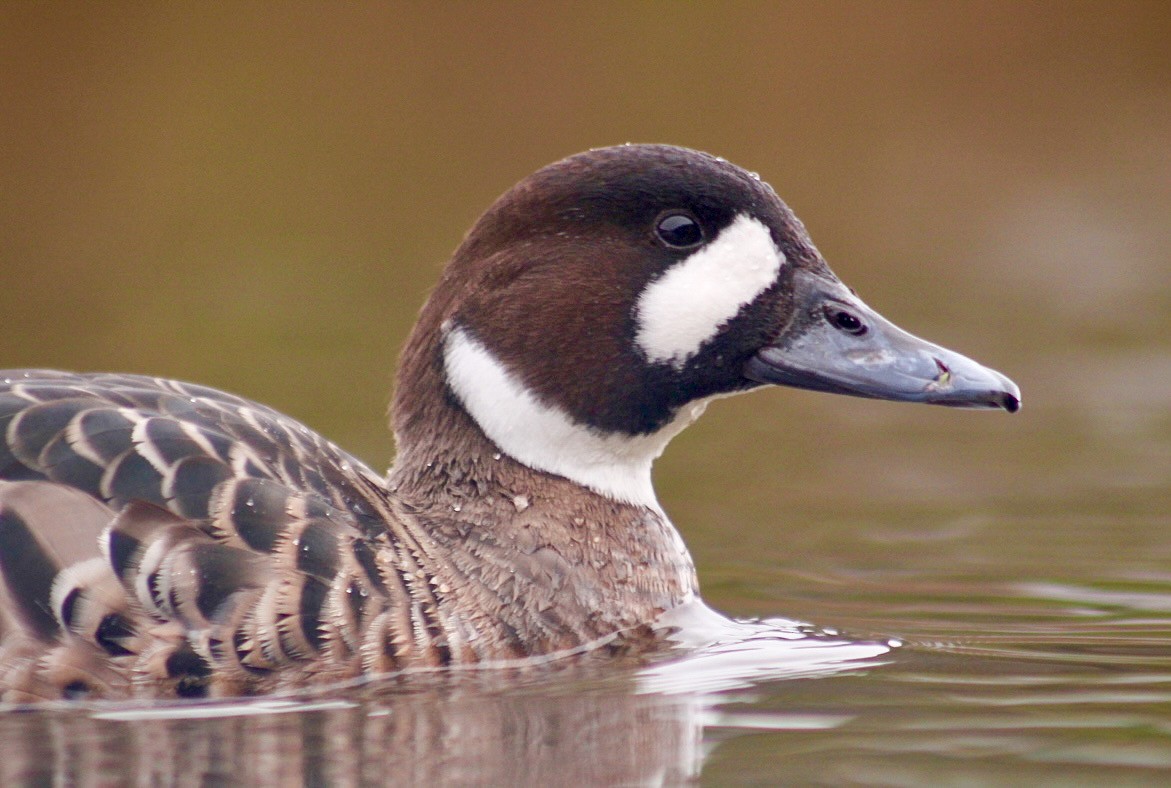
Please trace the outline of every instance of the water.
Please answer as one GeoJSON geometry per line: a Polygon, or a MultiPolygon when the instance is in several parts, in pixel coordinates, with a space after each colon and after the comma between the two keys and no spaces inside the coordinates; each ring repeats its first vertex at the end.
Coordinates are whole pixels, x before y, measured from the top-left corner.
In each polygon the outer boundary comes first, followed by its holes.
{"type": "Polygon", "coordinates": [[[843,617],[868,618],[874,627],[911,632],[908,642],[864,641],[781,620],[732,624],[711,612],[685,611],[666,623],[680,627],[676,652],[648,666],[608,663],[536,676],[503,676],[491,671],[375,683],[300,697],[217,703],[69,705],[0,714],[0,782],[203,784],[238,783],[337,785],[382,784],[585,784],[776,783],[881,784],[989,782],[1155,784],[1171,766],[1171,657],[1166,646],[1171,627],[1171,583],[1151,577],[1108,585],[998,582],[943,576],[908,579],[904,574],[868,581],[854,611],[839,605],[843,617]]]}
{"type": "Polygon", "coordinates": [[[712,740],[741,730],[806,731],[830,729],[848,722],[850,715],[812,711],[771,712],[739,710],[768,680],[804,680],[855,673],[880,664],[891,644],[852,642],[787,621],[733,623],[695,604],[690,610],[673,612],[669,625],[679,628],[677,652],[649,666],[577,665],[531,677],[486,670],[423,676],[318,692],[308,696],[222,702],[59,705],[0,715],[3,782],[101,783],[121,779],[160,783],[250,782],[348,785],[365,783],[414,784],[674,784],[693,780],[701,774],[712,740]]]}

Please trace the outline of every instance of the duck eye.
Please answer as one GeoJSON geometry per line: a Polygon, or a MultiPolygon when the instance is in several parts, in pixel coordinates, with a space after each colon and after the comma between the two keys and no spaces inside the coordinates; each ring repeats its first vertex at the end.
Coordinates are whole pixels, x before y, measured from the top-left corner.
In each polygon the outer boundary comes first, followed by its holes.
{"type": "Polygon", "coordinates": [[[847,333],[859,336],[865,334],[868,329],[864,322],[856,316],[849,312],[835,306],[827,306],[825,310],[826,316],[830,323],[835,327],[847,333]]]}
{"type": "Polygon", "coordinates": [[[690,216],[684,213],[670,213],[660,218],[656,226],[656,235],[666,245],[677,248],[684,248],[693,246],[703,241],[703,232],[698,222],[690,216]]]}

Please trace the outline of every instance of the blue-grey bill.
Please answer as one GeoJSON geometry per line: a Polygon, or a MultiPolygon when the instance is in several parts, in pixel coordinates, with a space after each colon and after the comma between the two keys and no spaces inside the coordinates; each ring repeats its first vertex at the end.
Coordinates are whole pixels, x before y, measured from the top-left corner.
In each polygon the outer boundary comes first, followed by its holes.
{"type": "Polygon", "coordinates": [[[795,274],[794,291],[797,301],[793,319],[780,335],[745,364],[744,375],[752,381],[871,398],[970,408],[1002,409],[1011,413],[1020,409],[1020,389],[1006,376],[971,359],[907,333],[875,312],[838,281],[803,271],[795,274]]]}

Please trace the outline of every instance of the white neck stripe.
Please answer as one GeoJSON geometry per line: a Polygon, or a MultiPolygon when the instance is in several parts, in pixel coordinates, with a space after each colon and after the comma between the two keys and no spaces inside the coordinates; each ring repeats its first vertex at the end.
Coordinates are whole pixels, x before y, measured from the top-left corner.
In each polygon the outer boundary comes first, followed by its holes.
{"type": "Polygon", "coordinates": [[[515,378],[484,345],[459,326],[447,327],[444,342],[444,360],[448,384],[477,424],[502,451],[527,466],[568,478],[612,499],[660,510],[651,482],[651,466],[669,441],[703,412],[706,401],[686,405],[675,420],[650,436],[603,432],[575,422],[562,410],[542,403],[515,378]]]}

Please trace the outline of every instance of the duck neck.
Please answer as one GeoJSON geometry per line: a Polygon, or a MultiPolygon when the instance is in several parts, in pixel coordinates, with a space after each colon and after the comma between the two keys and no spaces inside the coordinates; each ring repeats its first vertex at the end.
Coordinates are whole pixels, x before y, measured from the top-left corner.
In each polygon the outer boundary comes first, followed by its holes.
{"type": "MultiPolygon", "coordinates": [[[[451,587],[464,587],[466,580],[495,596],[540,601],[530,618],[559,620],[580,641],[608,635],[617,630],[649,622],[662,612],[692,599],[697,593],[695,566],[681,538],[657,504],[647,505],[615,500],[568,479],[521,464],[494,444],[445,387],[435,365],[406,380],[400,375],[394,418],[398,454],[387,479],[401,519],[409,520],[425,538],[439,547],[435,554],[452,556],[447,569],[465,576],[452,578],[451,587]],[[413,394],[409,403],[401,394],[408,383],[413,394]],[[458,571],[461,566],[475,567],[475,571],[458,571]]],[[[514,628],[525,626],[523,619],[509,623],[514,628]]]]}
{"type": "Polygon", "coordinates": [[[549,531],[548,545],[555,548],[559,541],[583,543],[587,552],[603,555],[621,542],[632,559],[643,565],[684,573],[689,594],[694,586],[694,564],[676,529],[656,502],[641,504],[614,499],[561,476],[537,470],[515,460],[489,440],[462,411],[448,414],[449,429],[434,430],[415,440],[403,439],[387,479],[395,497],[426,521],[461,521],[478,529],[501,533],[537,528],[539,532],[549,531]]]}
{"type": "Polygon", "coordinates": [[[608,496],[561,475],[520,462],[490,439],[446,381],[442,325],[451,308],[442,295],[452,290],[441,285],[424,309],[400,360],[391,417],[398,451],[388,479],[399,518],[438,548],[433,555],[444,556],[452,588],[474,587],[476,594],[506,602],[497,613],[508,618],[517,606],[508,600],[539,600],[520,604],[519,620],[509,625],[522,631],[529,620],[559,620],[580,639],[605,635],[624,627],[647,623],[660,613],[695,597],[697,584],[693,562],[681,538],[653,498],[639,503],[608,496]]]}

